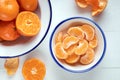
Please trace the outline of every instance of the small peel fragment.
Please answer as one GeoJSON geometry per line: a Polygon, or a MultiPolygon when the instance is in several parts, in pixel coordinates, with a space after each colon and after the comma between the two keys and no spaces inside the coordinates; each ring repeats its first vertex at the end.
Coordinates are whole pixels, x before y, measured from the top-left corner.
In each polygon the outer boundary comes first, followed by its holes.
{"type": "Polygon", "coordinates": [[[8,75],[14,75],[16,72],[18,68],[19,64],[19,58],[17,57],[15,58],[10,58],[6,59],[4,66],[6,70],[8,75]]]}

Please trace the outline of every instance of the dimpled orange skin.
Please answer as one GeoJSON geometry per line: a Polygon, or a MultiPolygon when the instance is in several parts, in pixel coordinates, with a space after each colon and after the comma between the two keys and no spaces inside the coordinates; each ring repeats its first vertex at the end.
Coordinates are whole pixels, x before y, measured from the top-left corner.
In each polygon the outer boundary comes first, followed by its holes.
{"type": "Polygon", "coordinates": [[[38,4],[38,0],[18,0],[20,7],[21,5],[22,10],[33,11],[35,11],[37,8],[38,4]]]}
{"type": "Polygon", "coordinates": [[[19,12],[19,6],[16,0],[0,0],[0,20],[6,21],[10,21],[16,18],[16,17],[19,12]]]}
{"type": "Polygon", "coordinates": [[[15,27],[15,25],[14,21],[0,21],[0,39],[3,40],[9,41],[13,41],[19,38],[20,36],[20,35],[17,31],[15,27]]]}
{"type": "Polygon", "coordinates": [[[0,36],[0,42],[3,41],[3,40],[0,36]]]}

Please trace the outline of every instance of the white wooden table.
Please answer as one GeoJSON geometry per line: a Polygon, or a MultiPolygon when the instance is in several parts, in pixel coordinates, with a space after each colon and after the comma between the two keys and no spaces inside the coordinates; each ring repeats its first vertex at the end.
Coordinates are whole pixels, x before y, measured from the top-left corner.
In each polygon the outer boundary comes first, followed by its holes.
{"type": "Polygon", "coordinates": [[[43,61],[45,63],[47,71],[45,78],[45,80],[120,80],[120,41],[120,19],[119,21],[120,15],[120,9],[119,11],[120,5],[120,1],[118,0],[108,0],[108,4],[105,10],[101,15],[94,17],[91,16],[91,14],[90,9],[82,9],[77,7],[74,0],[51,0],[53,15],[52,19],[52,23],[49,31],[45,39],[40,45],[40,46],[30,53],[24,56],[20,57],[20,64],[19,68],[14,76],[8,76],[4,68],[4,59],[0,59],[0,80],[24,80],[21,71],[22,67],[25,60],[31,57],[37,57],[43,61]],[[68,72],[64,70],[57,65],[52,58],[50,54],[49,47],[49,39],[52,31],[57,24],[61,21],[65,19],[70,17],[74,17],[75,16],[81,16],[90,18],[97,22],[103,30],[106,36],[107,43],[107,47],[106,52],[104,58],[100,64],[95,68],[88,72],[84,73],[74,73],[68,72]]]}

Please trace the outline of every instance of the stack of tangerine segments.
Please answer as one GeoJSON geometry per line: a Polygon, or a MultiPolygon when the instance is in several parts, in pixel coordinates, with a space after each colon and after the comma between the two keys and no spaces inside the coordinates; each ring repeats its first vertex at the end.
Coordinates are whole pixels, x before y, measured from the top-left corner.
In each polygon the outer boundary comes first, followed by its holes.
{"type": "Polygon", "coordinates": [[[98,42],[97,37],[95,31],[95,30],[92,26],[87,24],[84,24],[80,26],[72,27],[68,28],[67,31],[65,30],[59,32],[55,38],[55,45],[54,50],[55,48],[55,54],[58,59],[63,60],[67,63],[70,64],[80,63],[81,64],[90,64],[94,59],[95,54],[94,51],[97,46],[98,42]]]}

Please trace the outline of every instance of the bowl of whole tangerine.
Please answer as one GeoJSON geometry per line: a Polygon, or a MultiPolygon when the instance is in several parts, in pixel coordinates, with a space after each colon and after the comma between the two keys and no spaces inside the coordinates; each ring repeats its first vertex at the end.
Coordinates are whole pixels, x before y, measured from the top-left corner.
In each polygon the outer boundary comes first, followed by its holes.
{"type": "Polygon", "coordinates": [[[66,19],[62,21],[56,26],[51,35],[49,44],[50,48],[51,55],[54,60],[59,66],[65,70],[76,73],[80,73],[89,71],[95,67],[100,63],[103,58],[105,54],[106,48],[106,39],[103,31],[99,25],[94,21],[88,18],[82,17],[72,17],[67,19],[66,19]]]}
{"type": "Polygon", "coordinates": [[[0,58],[8,58],[21,56],[28,53],[36,48],[44,39],[47,34],[48,31],[50,27],[52,17],[52,13],[51,4],[50,0],[10,0],[12,1],[6,0],[1,0],[0,3],[0,58]]]}

